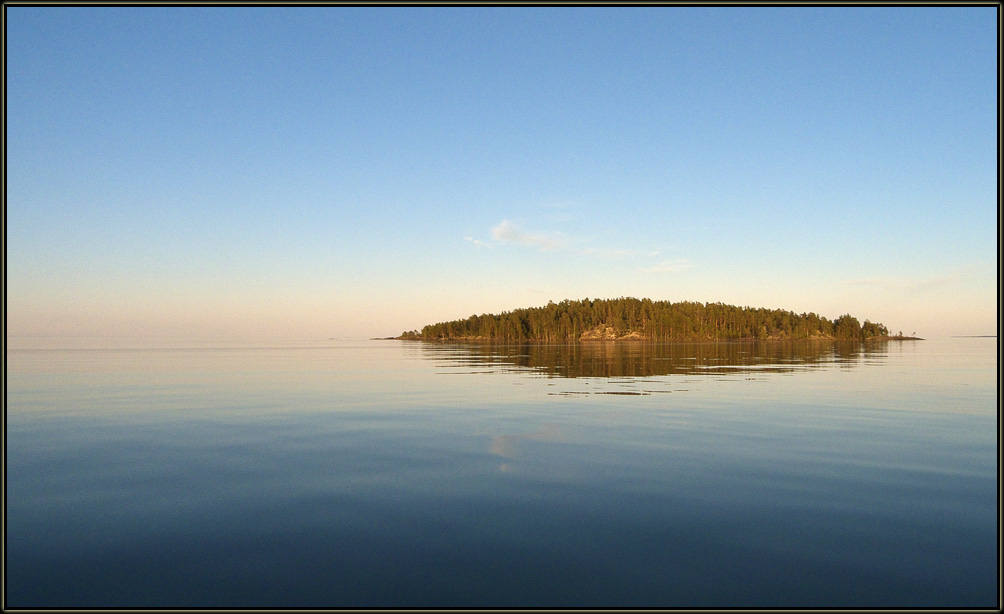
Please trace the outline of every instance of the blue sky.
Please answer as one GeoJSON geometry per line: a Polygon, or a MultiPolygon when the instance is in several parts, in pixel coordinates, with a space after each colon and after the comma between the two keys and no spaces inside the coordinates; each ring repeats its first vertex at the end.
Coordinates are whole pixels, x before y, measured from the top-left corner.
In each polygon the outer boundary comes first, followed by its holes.
{"type": "Polygon", "coordinates": [[[440,321],[575,298],[649,297],[812,311],[833,319],[846,312],[923,336],[997,332],[998,181],[997,8],[596,8],[166,8],[7,7],[7,335],[101,335],[262,339],[385,336],[440,321]]]}

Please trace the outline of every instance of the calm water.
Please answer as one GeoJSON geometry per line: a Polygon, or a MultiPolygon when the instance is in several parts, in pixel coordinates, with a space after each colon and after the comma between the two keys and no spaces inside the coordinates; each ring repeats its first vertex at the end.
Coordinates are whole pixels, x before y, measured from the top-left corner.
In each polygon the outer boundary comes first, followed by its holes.
{"type": "Polygon", "coordinates": [[[158,349],[20,349],[8,339],[6,404],[6,606],[997,606],[999,585],[997,340],[983,338],[851,346],[832,344],[655,345],[601,342],[575,345],[470,346],[391,341],[325,341],[309,347],[232,347],[208,344],[158,349]]]}

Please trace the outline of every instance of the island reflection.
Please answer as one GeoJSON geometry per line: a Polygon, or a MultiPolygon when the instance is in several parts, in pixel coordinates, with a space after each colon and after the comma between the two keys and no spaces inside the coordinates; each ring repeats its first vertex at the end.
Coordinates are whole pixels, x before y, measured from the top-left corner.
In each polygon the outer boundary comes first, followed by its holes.
{"type": "Polygon", "coordinates": [[[571,378],[631,378],[673,375],[715,375],[758,372],[763,373],[787,373],[827,367],[852,368],[865,362],[873,364],[884,360],[888,342],[805,341],[690,343],[598,342],[582,342],[562,344],[542,343],[519,343],[511,344],[418,342],[421,357],[435,362],[452,373],[481,373],[530,372],[548,377],[571,378]]]}

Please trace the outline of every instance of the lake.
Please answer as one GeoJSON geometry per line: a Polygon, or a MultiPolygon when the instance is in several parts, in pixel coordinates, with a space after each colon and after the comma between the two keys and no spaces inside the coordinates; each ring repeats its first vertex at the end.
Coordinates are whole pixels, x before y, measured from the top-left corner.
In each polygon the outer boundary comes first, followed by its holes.
{"type": "Polygon", "coordinates": [[[997,338],[970,338],[850,345],[832,342],[677,344],[606,342],[498,346],[348,339],[272,345],[178,342],[157,349],[102,339],[68,342],[8,339],[6,403],[6,607],[394,607],[641,606],[664,607],[998,607],[999,601],[997,338]]]}

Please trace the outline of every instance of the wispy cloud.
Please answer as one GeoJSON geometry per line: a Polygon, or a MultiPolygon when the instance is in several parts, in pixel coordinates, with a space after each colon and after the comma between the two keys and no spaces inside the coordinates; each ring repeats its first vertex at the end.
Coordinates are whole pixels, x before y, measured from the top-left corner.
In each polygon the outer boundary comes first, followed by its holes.
{"type": "Polygon", "coordinates": [[[534,233],[525,231],[508,220],[504,220],[491,230],[491,236],[496,242],[537,247],[543,250],[555,250],[565,248],[567,244],[567,239],[559,233],[534,233]]]}
{"type": "Polygon", "coordinates": [[[674,260],[663,261],[653,266],[640,269],[641,272],[646,273],[664,273],[682,271],[696,266],[688,260],[684,259],[676,259],[674,260]]]}
{"type": "MultiPolygon", "coordinates": [[[[492,249],[505,245],[512,245],[538,249],[542,251],[558,251],[586,257],[609,259],[640,258],[654,258],[660,251],[649,251],[611,247],[586,247],[592,240],[588,238],[572,237],[560,232],[528,231],[508,219],[504,219],[490,230],[491,241],[487,241],[468,236],[463,239],[480,248],[492,249]]],[[[641,271],[647,272],[666,272],[685,269],[694,266],[689,261],[681,260],[665,261],[641,271]]]]}
{"type": "Polygon", "coordinates": [[[464,237],[464,240],[472,243],[479,248],[485,248],[492,249],[497,245],[487,242],[477,239],[472,237],[464,237]]]}

